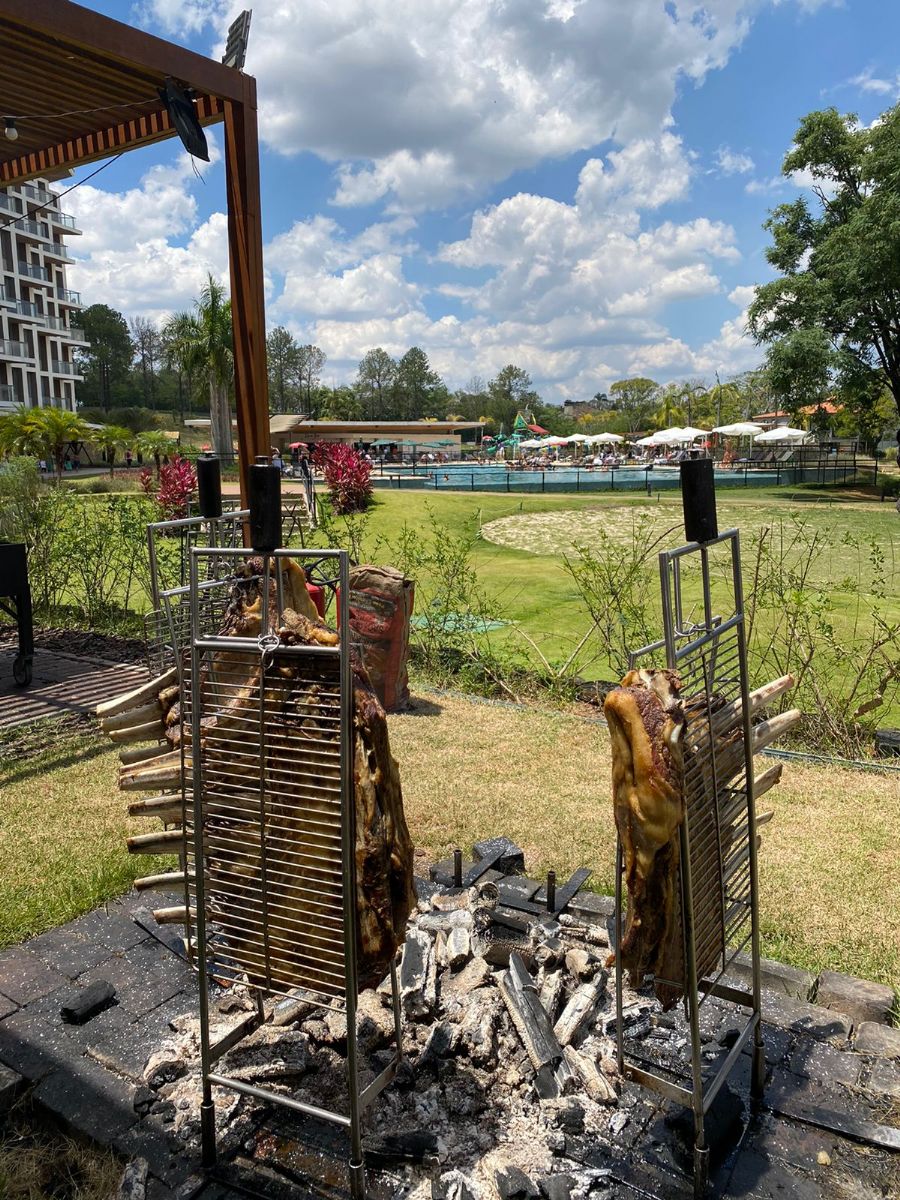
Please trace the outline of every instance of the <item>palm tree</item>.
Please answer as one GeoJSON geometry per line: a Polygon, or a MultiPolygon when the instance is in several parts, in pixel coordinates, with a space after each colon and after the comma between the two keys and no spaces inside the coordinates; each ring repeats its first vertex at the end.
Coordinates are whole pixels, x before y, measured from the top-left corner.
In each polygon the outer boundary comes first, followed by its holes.
{"type": "Polygon", "coordinates": [[[669,386],[662,392],[661,397],[662,402],[653,417],[653,423],[657,429],[663,429],[670,428],[678,422],[685,422],[685,411],[679,402],[680,394],[673,386],[669,386]]]}
{"type": "Polygon", "coordinates": [[[35,418],[41,410],[19,405],[13,412],[0,417],[0,452],[9,455],[20,455],[38,458],[45,450],[39,422],[35,418]]]}
{"type": "Polygon", "coordinates": [[[135,435],[129,430],[121,426],[105,425],[91,434],[90,439],[104,454],[109,465],[110,477],[113,478],[116,454],[119,449],[126,449],[134,443],[135,435]]]}
{"type": "Polygon", "coordinates": [[[155,463],[157,479],[159,477],[162,457],[174,449],[175,444],[166,433],[159,431],[149,431],[140,434],[137,440],[137,447],[143,456],[152,456],[155,463]]]}
{"type": "Polygon", "coordinates": [[[210,274],[192,313],[176,313],[164,327],[163,334],[173,361],[178,362],[187,373],[205,374],[208,382],[210,403],[211,439],[215,454],[230,458],[233,450],[229,390],[233,375],[233,342],[230,300],[226,297],[224,287],[210,274]]]}
{"type": "Polygon", "coordinates": [[[69,446],[88,439],[91,432],[86,422],[75,414],[67,410],[54,407],[42,408],[21,408],[4,418],[0,427],[0,445],[7,452],[36,456],[45,456],[53,460],[58,478],[62,475],[64,459],[69,446]]]}

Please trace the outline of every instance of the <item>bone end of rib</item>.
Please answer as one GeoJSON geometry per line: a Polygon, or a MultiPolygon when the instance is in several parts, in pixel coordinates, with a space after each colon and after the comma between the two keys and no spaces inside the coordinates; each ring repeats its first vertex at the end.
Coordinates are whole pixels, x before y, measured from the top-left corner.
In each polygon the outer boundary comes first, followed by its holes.
{"type": "Polygon", "coordinates": [[[752,737],[752,749],[754,754],[762,750],[787,733],[800,721],[802,714],[799,709],[791,709],[759,723],[753,728],[752,737]]]}
{"type": "Polygon", "coordinates": [[[158,698],[160,692],[174,684],[177,680],[177,672],[174,667],[133,690],[98,705],[95,710],[96,716],[101,719],[113,717],[130,709],[145,705],[151,701],[158,698]]]}

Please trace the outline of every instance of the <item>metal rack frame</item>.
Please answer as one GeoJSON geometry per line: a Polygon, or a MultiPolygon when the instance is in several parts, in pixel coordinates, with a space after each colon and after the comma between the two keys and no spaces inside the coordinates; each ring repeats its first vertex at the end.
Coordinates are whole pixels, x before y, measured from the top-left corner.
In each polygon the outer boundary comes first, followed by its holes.
{"type": "MultiPolygon", "coordinates": [[[[691,543],[659,554],[664,637],[631,653],[630,666],[663,664],[681,675],[687,723],[681,742],[687,748],[684,775],[685,814],[679,829],[679,853],[675,930],[681,934],[683,951],[680,977],[658,981],[680,990],[690,1034],[691,1059],[689,1076],[682,1064],[673,1064],[666,1076],[626,1059],[626,1031],[623,1016],[623,966],[617,953],[615,970],[617,1059],[622,1074],[660,1095],[691,1108],[694,1116],[694,1195],[703,1196],[709,1179],[709,1151],[705,1135],[705,1115],[752,1037],[751,1098],[762,1099],[765,1061],[761,1024],[757,843],[751,725],[739,533],[731,528],[705,544],[691,543]],[[739,1036],[724,1058],[703,1075],[700,1022],[703,1005],[710,995],[751,1010],[739,1036]],[[714,614],[710,550],[722,546],[731,554],[723,576],[730,585],[731,614],[714,614]],[[682,569],[699,561],[702,589],[702,618],[696,622],[685,620],[682,569]],[[737,954],[749,945],[753,964],[750,991],[723,981],[737,954]],[[728,760],[715,715],[725,704],[731,717],[728,760]]],[[[618,838],[616,858],[616,947],[621,945],[624,925],[623,850],[618,838]]]]}
{"type": "Polygon", "coordinates": [[[359,1081],[356,838],[353,781],[353,693],[348,620],[349,560],[345,551],[279,549],[261,556],[241,547],[195,548],[191,551],[189,590],[191,617],[190,665],[183,682],[184,720],[191,730],[190,768],[185,773],[185,902],[189,939],[194,945],[201,992],[200,1031],[203,1100],[201,1106],[202,1162],[206,1169],[216,1164],[214,1085],[346,1128],[351,1142],[348,1163],[351,1196],[358,1200],[365,1196],[361,1114],[395,1075],[402,1056],[400,998],[395,964],[390,969],[396,1046],[392,1062],[361,1090],[359,1081]],[[346,1012],[348,1111],[346,1115],[215,1071],[215,1062],[262,1022],[264,997],[293,995],[299,989],[315,1007],[346,1012]],[[321,723],[338,715],[338,804],[313,810],[310,788],[321,795],[326,789],[320,778],[306,784],[276,776],[268,758],[267,741],[281,735],[267,718],[267,671],[287,664],[313,681],[337,684],[337,706],[318,705],[316,720],[321,723]],[[337,603],[338,646],[283,646],[269,626],[268,598],[274,573],[279,612],[283,610],[283,580],[278,560],[309,558],[330,567],[341,596],[337,603]],[[227,668],[212,667],[211,655],[225,653],[230,664],[245,657],[260,668],[256,718],[242,723],[240,749],[217,775],[215,740],[203,726],[205,700],[221,701],[228,693],[227,668]],[[215,565],[252,557],[262,558],[262,626],[258,639],[220,635],[209,595],[222,595],[233,581],[215,565]],[[241,879],[240,908],[227,909],[263,944],[253,951],[240,950],[234,923],[217,932],[217,919],[233,900],[211,865],[210,845],[229,848],[223,826],[243,826],[246,842],[258,838],[252,889],[246,869],[241,879]],[[228,985],[243,972],[250,976],[257,1000],[257,1012],[215,1044],[210,1037],[210,980],[228,985]],[[308,915],[300,906],[286,910],[268,876],[301,858],[305,847],[315,864],[303,878],[303,893],[317,898],[308,915]],[[277,850],[286,842],[273,814],[283,795],[307,801],[313,816],[291,817],[290,850],[277,850]],[[307,943],[313,923],[321,960],[317,963],[307,943]],[[222,780],[227,778],[229,793],[222,799],[222,780]],[[328,861],[336,868],[329,878],[328,861]]]}

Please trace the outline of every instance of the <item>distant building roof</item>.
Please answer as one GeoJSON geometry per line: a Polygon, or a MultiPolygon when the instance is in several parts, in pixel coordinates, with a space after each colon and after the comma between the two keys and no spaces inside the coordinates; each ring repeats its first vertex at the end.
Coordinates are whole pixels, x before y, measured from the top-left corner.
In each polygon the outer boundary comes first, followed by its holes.
{"type": "Polygon", "coordinates": [[[819,411],[827,415],[834,415],[844,410],[844,406],[827,400],[815,405],[804,406],[799,411],[805,415],[813,415],[819,411]]]}

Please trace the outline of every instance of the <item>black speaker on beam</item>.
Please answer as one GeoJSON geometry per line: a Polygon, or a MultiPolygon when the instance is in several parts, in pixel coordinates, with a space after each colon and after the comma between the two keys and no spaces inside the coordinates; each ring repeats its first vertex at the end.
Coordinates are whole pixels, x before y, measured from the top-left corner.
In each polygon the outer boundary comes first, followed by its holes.
{"type": "Polygon", "coordinates": [[[281,472],[279,468],[270,464],[265,456],[261,456],[249,469],[248,489],[250,537],[252,548],[259,553],[269,553],[278,548],[281,541],[281,472]]]}
{"type": "Polygon", "coordinates": [[[718,535],[713,461],[710,457],[683,461],[680,465],[680,476],[686,541],[703,544],[715,539],[718,535]]]}
{"type": "Polygon", "coordinates": [[[206,454],[202,454],[198,457],[196,467],[197,473],[199,508],[201,516],[208,519],[222,517],[222,499],[220,463],[217,457],[206,454]]]}

